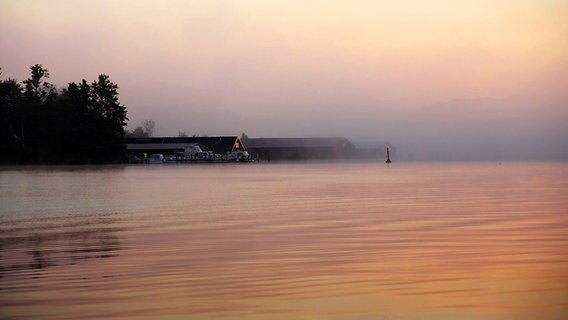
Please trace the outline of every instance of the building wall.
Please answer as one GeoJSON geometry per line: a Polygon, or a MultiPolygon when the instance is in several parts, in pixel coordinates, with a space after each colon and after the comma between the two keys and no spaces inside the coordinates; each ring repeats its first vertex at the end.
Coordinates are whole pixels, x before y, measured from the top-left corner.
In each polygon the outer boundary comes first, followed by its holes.
{"type": "Polygon", "coordinates": [[[317,160],[334,159],[349,158],[353,156],[353,150],[355,149],[349,148],[327,147],[314,147],[310,148],[304,147],[280,148],[272,148],[269,147],[265,148],[247,148],[248,152],[252,155],[253,158],[257,158],[260,160],[317,160]]]}

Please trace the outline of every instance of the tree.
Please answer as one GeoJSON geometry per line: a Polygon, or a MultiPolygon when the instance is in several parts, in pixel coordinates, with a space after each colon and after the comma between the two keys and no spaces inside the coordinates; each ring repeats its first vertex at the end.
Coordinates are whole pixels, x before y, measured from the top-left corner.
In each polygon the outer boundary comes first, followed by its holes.
{"type": "Polygon", "coordinates": [[[60,136],[56,144],[56,148],[58,152],[58,158],[65,158],[61,161],[68,163],[83,163],[96,162],[91,159],[97,158],[96,136],[97,124],[97,120],[94,114],[94,108],[92,98],[92,89],[90,84],[84,79],[79,83],[69,83],[60,96],[56,108],[58,108],[59,118],[63,125],[59,133],[60,136]]]}
{"type": "Polygon", "coordinates": [[[51,107],[57,97],[57,92],[54,86],[46,81],[50,76],[49,71],[40,64],[36,64],[30,67],[31,73],[30,77],[22,82],[24,86],[23,91],[23,98],[18,110],[18,118],[20,122],[20,130],[21,144],[23,149],[21,156],[25,159],[34,159],[34,161],[47,162],[51,151],[50,144],[54,139],[53,135],[47,134],[51,127],[50,122],[54,122],[55,113],[50,112],[51,107]]]}
{"type": "Polygon", "coordinates": [[[155,128],[155,122],[152,120],[144,120],[142,124],[144,130],[148,137],[152,136],[154,132],[155,128]]]}
{"type": "Polygon", "coordinates": [[[142,126],[138,126],[132,131],[128,131],[126,132],[125,137],[134,138],[143,138],[148,137],[148,134],[147,134],[142,126]]]}
{"type": "MultiPolygon", "coordinates": [[[[93,108],[96,115],[105,120],[113,121],[116,126],[124,127],[128,119],[126,116],[126,108],[118,102],[118,86],[110,81],[108,75],[100,74],[98,80],[99,81],[94,81],[91,86],[92,88],[92,94],[93,108]]],[[[123,135],[123,130],[121,130],[123,135]]]]}
{"type": "Polygon", "coordinates": [[[46,81],[50,76],[49,71],[40,64],[35,65],[30,67],[31,71],[31,77],[28,79],[23,81],[24,87],[24,93],[28,99],[36,99],[43,103],[45,103],[49,98],[53,98],[56,94],[56,91],[54,86],[46,81]]]}
{"type": "Polygon", "coordinates": [[[8,156],[1,157],[0,161],[23,163],[104,163],[120,161],[125,158],[124,127],[128,119],[125,106],[120,103],[118,97],[118,86],[110,81],[108,75],[100,75],[97,80],[89,84],[86,80],[76,83],[72,82],[59,93],[52,84],[46,81],[49,77],[49,71],[39,63],[31,67],[31,76],[20,84],[15,80],[11,79],[0,81],[0,151],[8,156]]]}
{"type": "Polygon", "coordinates": [[[14,151],[7,149],[11,146],[20,141],[19,137],[21,133],[20,134],[18,122],[20,123],[18,115],[19,110],[18,109],[21,103],[22,97],[22,88],[16,80],[12,79],[0,81],[0,150],[5,150],[6,154],[14,151]]]}
{"type": "Polygon", "coordinates": [[[0,110],[2,110],[2,115],[5,112],[15,112],[22,98],[22,88],[20,84],[14,79],[9,79],[7,80],[0,81],[0,110]]]}
{"type": "Polygon", "coordinates": [[[144,120],[141,125],[136,127],[134,130],[126,132],[125,136],[131,138],[146,138],[152,136],[154,131],[155,126],[155,122],[152,120],[144,120]]]}
{"type": "Polygon", "coordinates": [[[95,139],[95,146],[98,151],[97,155],[93,155],[96,162],[112,162],[120,159],[126,157],[124,141],[126,121],[128,120],[126,108],[118,101],[118,86],[110,81],[108,75],[100,74],[98,80],[91,83],[91,91],[92,111],[97,134],[97,139],[95,139]]]}
{"type": "Polygon", "coordinates": [[[187,133],[183,131],[178,131],[178,137],[188,137],[187,133]]]}

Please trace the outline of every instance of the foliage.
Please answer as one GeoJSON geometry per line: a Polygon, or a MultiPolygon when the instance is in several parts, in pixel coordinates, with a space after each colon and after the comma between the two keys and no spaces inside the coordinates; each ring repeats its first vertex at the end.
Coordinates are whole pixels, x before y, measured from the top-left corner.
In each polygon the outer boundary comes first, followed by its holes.
{"type": "Polygon", "coordinates": [[[118,97],[118,86],[110,81],[108,75],[101,75],[90,84],[85,79],[78,83],[69,83],[67,87],[58,92],[52,84],[48,83],[49,71],[37,64],[31,67],[31,77],[23,81],[21,86],[16,80],[11,79],[0,81],[0,122],[1,126],[0,146],[3,156],[0,161],[15,163],[110,163],[125,159],[124,128],[128,119],[125,106],[120,103],[118,97]]]}
{"type": "Polygon", "coordinates": [[[125,137],[132,138],[144,138],[149,137],[148,133],[146,132],[142,126],[137,126],[134,130],[130,131],[126,131],[125,137]]]}
{"type": "Polygon", "coordinates": [[[24,94],[30,102],[35,102],[46,103],[48,99],[52,99],[56,97],[56,91],[54,86],[46,81],[46,80],[50,75],[47,69],[43,68],[41,64],[36,64],[30,68],[31,70],[31,77],[28,79],[23,81],[24,87],[24,94]]]}
{"type": "Polygon", "coordinates": [[[149,135],[147,136],[152,136],[154,132],[155,128],[155,122],[152,120],[144,120],[142,124],[143,127],[145,132],[149,135]]]}
{"type": "Polygon", "coordinates": [[[129,138],[145,138],[150,137],[153,135],[155,128],[155,122],[152,120],[144,120],[141,125],[136,127],[134,130],[130,131],[126,131],[126,135],[125,136],[129,138]]]}

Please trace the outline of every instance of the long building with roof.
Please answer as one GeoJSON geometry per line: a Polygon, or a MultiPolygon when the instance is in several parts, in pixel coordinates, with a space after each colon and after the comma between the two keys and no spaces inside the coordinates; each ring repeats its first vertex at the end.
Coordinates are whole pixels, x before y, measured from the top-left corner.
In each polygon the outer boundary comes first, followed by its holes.
{"type": "Polygon", "coordinates": [[[234,151],[245,151],[243,144],[238,136],[219,136],[215,137],[157,137],[135,138],[126,138],[126,148],[128,153],[145,153],[150,154],[154,153],[171,154],[178,152],[183,152],[187,147],[197,145],[204,151],[211,151],[216,154],[224,155],[234,151]]]}
{"type": "Polygon", "coordinates": [[[243,141],[252,157],[262,160],[298,160],[321,159],[333,159],[350,158],[354,156],[355,152],[355,146],[348,139],[341,137],[315,137],[311,138],[249,138],[243,141]]]}

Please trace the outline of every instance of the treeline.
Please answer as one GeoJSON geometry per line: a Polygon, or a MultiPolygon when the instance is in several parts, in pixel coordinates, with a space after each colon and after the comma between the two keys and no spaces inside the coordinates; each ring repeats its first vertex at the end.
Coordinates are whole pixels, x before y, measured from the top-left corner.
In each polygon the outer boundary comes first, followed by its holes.
{"type": "Polygon", "coordinates": [[[120,104],[118,96],[118,86],[110,81],[108,75],[100,75],[97,80],[90,83],[83,79],[80,83],[71,82],[66,88],[58,90],[48,82],[49,72],[39,64],[32,66],[30,78],[20,82],[14,79],[0,80],[0,162],[7,163],[35,164],[39,163],[52,164],[79,164],[120,162],[126,158],[124,139],[127,116],[127,111],[124,105],[120,104]]]}

